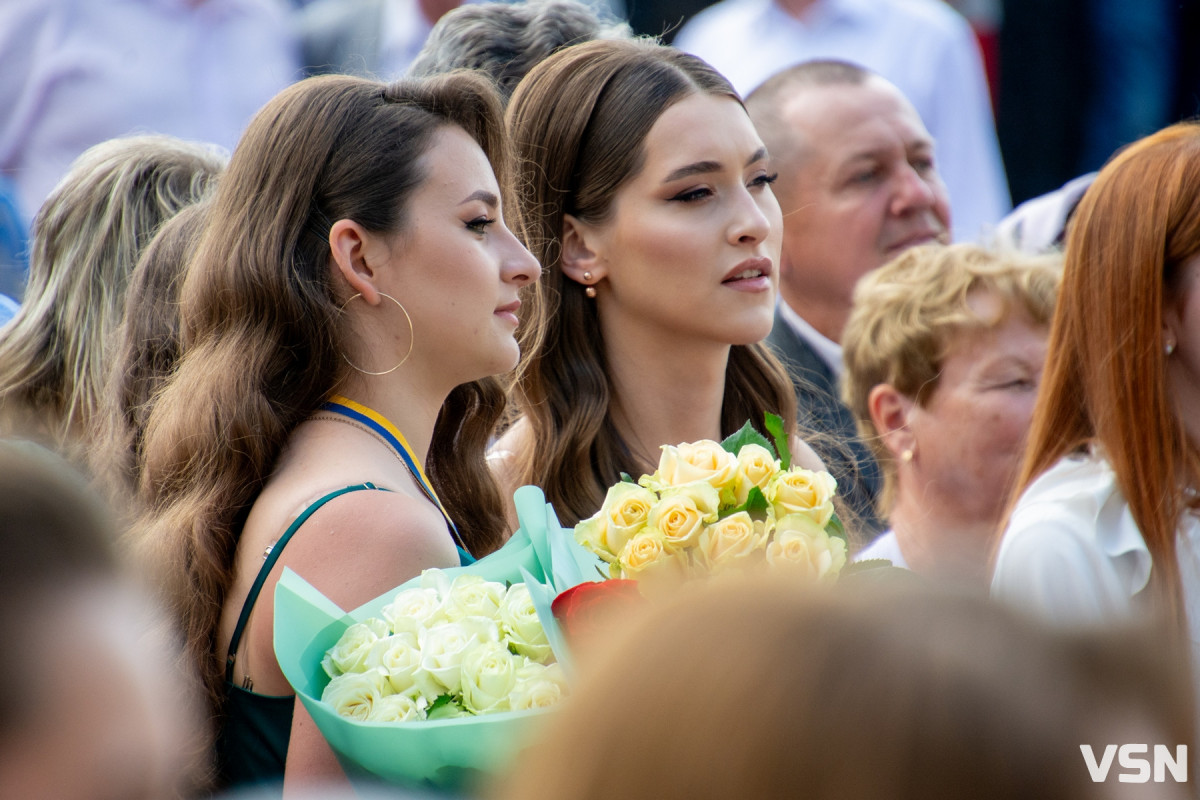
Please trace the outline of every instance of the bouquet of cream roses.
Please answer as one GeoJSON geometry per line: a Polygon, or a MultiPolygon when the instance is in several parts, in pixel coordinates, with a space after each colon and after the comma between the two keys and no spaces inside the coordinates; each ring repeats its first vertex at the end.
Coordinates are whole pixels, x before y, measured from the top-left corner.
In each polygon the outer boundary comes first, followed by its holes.
{"type": "Polygon", "coordinates": [[[775,568],[787,568],[814,580],[834,580],[847,562],[846,535],[832,505],[837,486],[830,473],[794,467],[780,417],[767,414],[767,427],[775,441],[775,446],[748,424],[723,442],[705,440],[663,448],[657,471],[633,481],[628,475],[609,489],[601,510],[575,527],[575,539],[607,563],[609,577],[670,584],[691,577],[755,567],[764,563],[775,568]]]}
{"type": "Polygon", "coordinates": [[[432,569],[423,572],[419,585],[402,590],[382,610],[382,618],[373,616],[349,626],[321,662],[330,679],[320,698],[342,716],[365,721],[402,722],[544,708],[554,705],[565,694],[565,678],[557,663],[526,584],[508,584],[465,573],[451,580],[442,570],[432,569]]]}

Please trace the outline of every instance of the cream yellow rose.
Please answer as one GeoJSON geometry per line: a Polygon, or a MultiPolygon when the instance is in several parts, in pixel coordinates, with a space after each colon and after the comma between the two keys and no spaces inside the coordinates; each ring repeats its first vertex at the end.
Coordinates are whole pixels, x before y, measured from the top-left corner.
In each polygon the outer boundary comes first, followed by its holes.
{"type": "Polygon", "coordinates": [[[734,481],[734,494],[737,505],[746,504],[751,489],[758,488],[765,493],[769,482],[781,469],[780,463],[768,449],[756,444],[747,444],[742,446],[737,455],[737,466],[734,481]]]}
{"type": "Polygon", "coordinates": [[[847,561],[846,542],[839,537],[831,536],[809,516],[804,514],[792,514],[777,520],[773,539],[766,551],[767,561],[774,567],[797,571],[809,579],[820,581],[834,580],[847,561]]]}
{"type": "Polygon", "coordinates": [[[596,515],[579,523],[574,530],[578,542],[610,562],[616,558],[630,538],[645,527],[650,509],[659,500],[653,491],[636,484],[622,481],[609,488],[602,508],[596,515]]]}
{"type": "Polygon", "coordinates": [[[700,562],[712,572],[718,572],[732,567],[747,566],[759,560],[770,533],[767,522],[754,520],[747,512],[738,512],[707,526],[699,537],[697,551],[700,562]]]}
{"type": "Polygon", "coordinates": [[[655,528],[647,528],[627,542],[614,566],[620,568],[615,577],[637,580],[644,595],[653,595],[677,585],[687,578],[689,573],[687,556],[672,554],[667,548],[663,534],[655,528]]]}
{"type": "Polygon", "coordinates": [[[719,503],[719,492],[706,482],[696,482],[682,487],[665,490],[661,499],[651,508],[648,519],[648,526],[661,532],[667,549],[673,552],[678,552],[694,543],[706,524],[716,520],[719,503]]]}
{"type": "Polygon", "coordinates": [[[770,481],[765,493],[777,519],[793,514],[802,514],[808,516],[822,528],[829,522],[834,512],[832,501],[837,489],[837,482],[827,471],[816,472],[800,468],[793,468],[778,475],[770,481]]]}
{"type": "Polygon", "coordinates": [[[422,696],[429,700],[436,699],[441,690],[421,666],[421,653],[416,634],[410,633],[402,633],[379,639],[369,651],[365,663],[367,669],[382,669],[387,677],[393,691],[414,696],[422,696]]]}
{"type": "Polygon", "coordinates": [[[421,668],[429,674],[445,692],[454,693],[459,691],[461,678],[461,662],[468,652],[481,644],[499,641],[499,629],[494,621],[483,617],[467,617],[457,622],[442,623],[426,631],[421,640],[421,668]]]}
{"type": "Polygon", "coordinates": [[[737,471],[737,460],[735,456],[723,449],[719,443],[709,440],[701,440],[696,442],[681,444],[677,446],[663,445],[657,472],[642,479],[643,484],[658,489],[669,486],[680,486],[699,481],[707,483],[719,491],[731,486],[737,471]]]}

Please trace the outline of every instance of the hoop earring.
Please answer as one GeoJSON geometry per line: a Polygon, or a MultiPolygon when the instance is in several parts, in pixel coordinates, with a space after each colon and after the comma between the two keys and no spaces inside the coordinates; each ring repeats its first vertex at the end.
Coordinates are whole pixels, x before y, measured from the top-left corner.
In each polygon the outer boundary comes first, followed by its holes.
{"type": "MultiPolygon", "coordinates": [[[[361,374],[372,376],[381,376],[393,372],[406,363],[412,352],[415,339],[413,325],[410,315],[402,304],[392,296],[382,292],[378,292],[379,295],[391,301],[398,306],[406,318],[410,335],[410,345],[403,359],[390,369],[378,372],[367,371],[353,364],[343,351],[342,356],[346,363],[361,374]]],[[[339,314],[353,300],[361,297],[362,293],[356,293],[346,300],[339,308],[339,314]]]]}

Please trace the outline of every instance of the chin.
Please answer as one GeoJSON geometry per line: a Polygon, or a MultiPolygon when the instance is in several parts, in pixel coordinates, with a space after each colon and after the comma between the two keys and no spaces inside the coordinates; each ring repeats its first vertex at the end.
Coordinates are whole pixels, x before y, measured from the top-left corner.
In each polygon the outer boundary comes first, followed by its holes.
{"type": "Polygon", "coordinates": [[[731,327],[729,339],[730,344],[736,346],[750,345],[763,341],[771,332],[774,321],[774,307],[772,306],[761,313],[755,314],[753,318],[745,318],[735,327],[731,327]]]}

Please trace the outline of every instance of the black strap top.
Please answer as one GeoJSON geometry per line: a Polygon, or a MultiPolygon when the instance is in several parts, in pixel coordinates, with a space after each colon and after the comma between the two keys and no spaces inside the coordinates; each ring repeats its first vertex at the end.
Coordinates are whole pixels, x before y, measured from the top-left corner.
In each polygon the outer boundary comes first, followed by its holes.
{"type": "MultiPolygon", "coordinates": [[[[216,743],[218,779],[221,788],[259,784],[282,784],[295,702],[294,695],[274,696],[258,694],[234,683],[233,678],[234,663],[244,630],[262,588],[288,542],[309,517],[328,502],[346,493],[364,490],[390,491],[367,482],[330,492],[305,508],[270,549],[246,598],[230,641],[226,666],[226,701],[216,743]]],[[[476,560],[459,545],[460,564],[466,566],[476,560]]]]}

